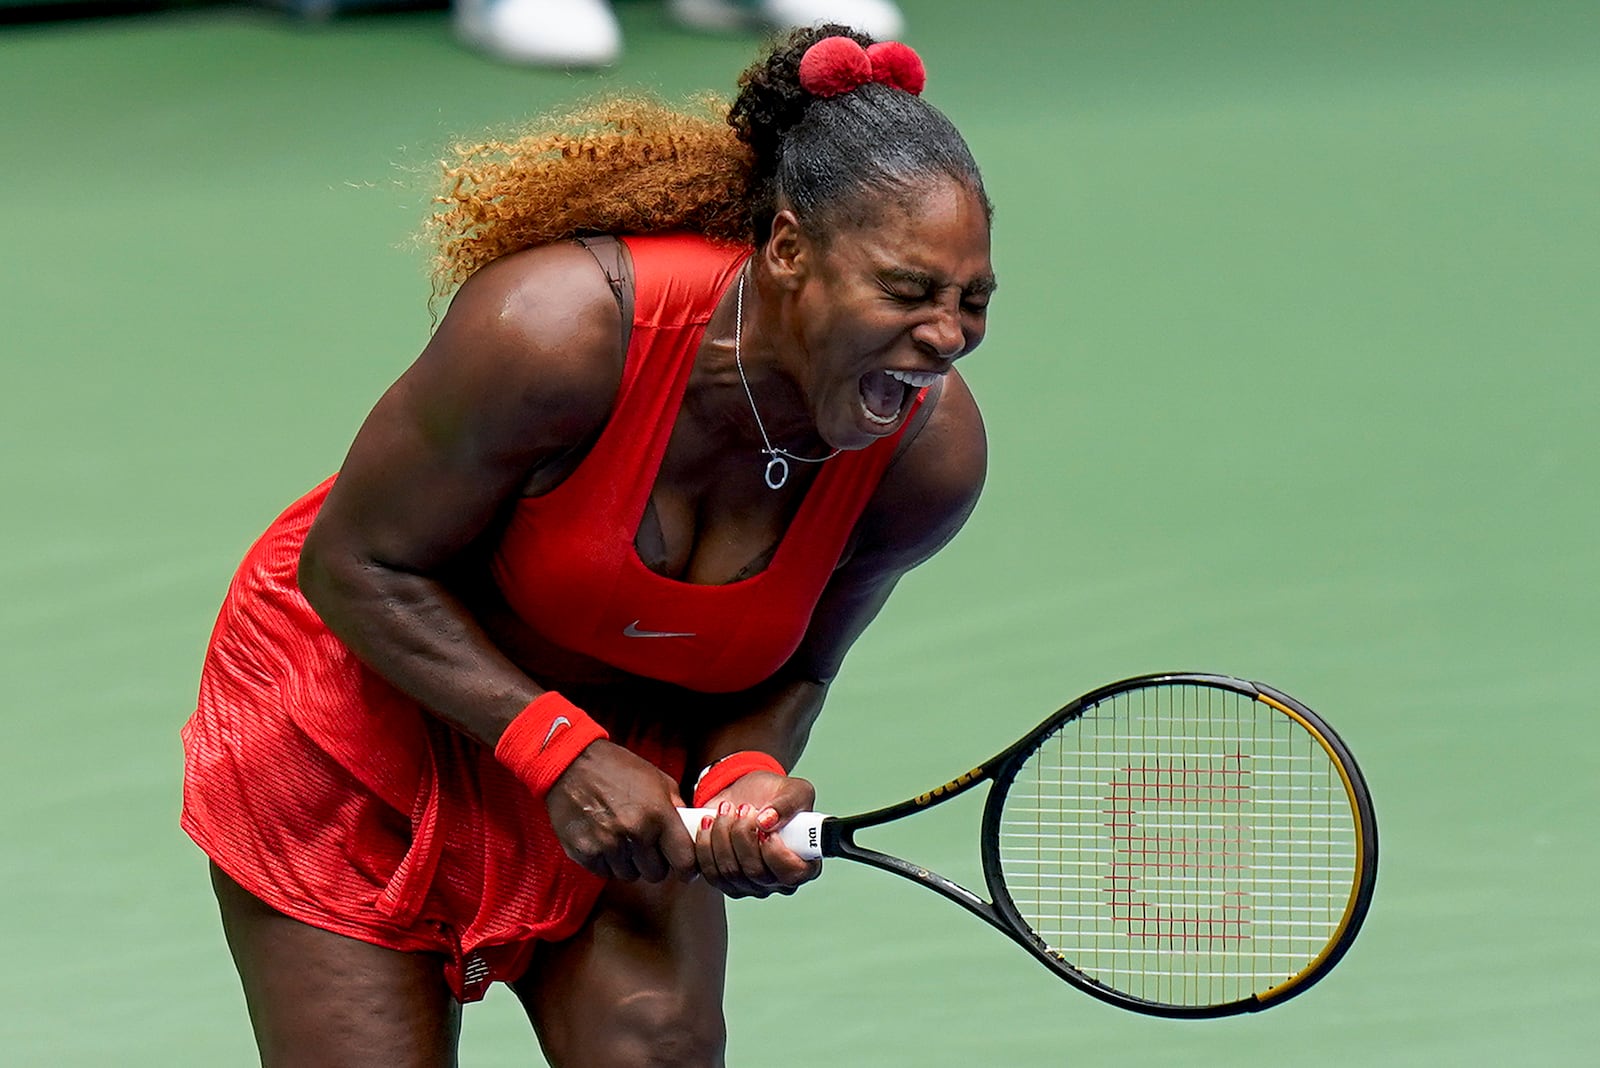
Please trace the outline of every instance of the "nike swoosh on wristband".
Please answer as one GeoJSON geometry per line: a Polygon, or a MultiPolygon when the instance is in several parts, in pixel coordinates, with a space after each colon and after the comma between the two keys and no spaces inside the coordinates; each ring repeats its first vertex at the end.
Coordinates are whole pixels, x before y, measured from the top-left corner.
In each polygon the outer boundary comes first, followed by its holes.
{"type": "Polygon", "coordinates": [[[547,748],[558,732],[564,728],[572,726],[570,720],[564,716],[558,716],[552,723],[546,737],[540,747],[541,752],[547,748]]]}
{"type": "Polygon", "coordinates": [[[671,632],[647,630],[638,627],[640,620],[637,619],[623,629],[624,636],[632,638],[684,638],[697,636],[692,632],[671,632]]]}

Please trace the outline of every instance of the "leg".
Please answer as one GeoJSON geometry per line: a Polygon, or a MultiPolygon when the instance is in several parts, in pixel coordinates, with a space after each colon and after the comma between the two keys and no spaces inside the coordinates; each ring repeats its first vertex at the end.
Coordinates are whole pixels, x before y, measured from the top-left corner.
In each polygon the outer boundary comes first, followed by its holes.
{"type": "Polygon", "coordinates": [[[669,881],[661,884],[613,883],[606,888],[585,928],[567,942],[540,947],[523,979],[512,984],[533,1023],[548,1061],[557,1068],[647,1068],[722,1066],[726,1034],[722,1011],[727,935],[723,896],[700,880],[690,884],[669,881]]]}
{"type": "Polygon", "coordinates": [[[256,899],[213,864],[210,869],[226,937],[240,976],[264,1068],[354,1068],[363,1064],[384,1068],[440,1068],[455,1065],[460,1013],[444,982],[441,957],[390,950],[316,928],[279,913],[256,899]]]}

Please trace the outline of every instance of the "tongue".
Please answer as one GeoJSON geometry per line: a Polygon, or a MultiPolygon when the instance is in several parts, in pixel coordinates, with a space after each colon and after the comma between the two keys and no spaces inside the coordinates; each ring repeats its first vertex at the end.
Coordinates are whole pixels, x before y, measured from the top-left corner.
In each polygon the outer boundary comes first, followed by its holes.
{"type": "Polygon", "coordinates": [[[903,401],[905,388],[903,384],[889,377],[885,372],[875,371],[862,376],[860,390],[863,403],[870,412],[881,419],[890,419],[898,413],[903,401]]]}

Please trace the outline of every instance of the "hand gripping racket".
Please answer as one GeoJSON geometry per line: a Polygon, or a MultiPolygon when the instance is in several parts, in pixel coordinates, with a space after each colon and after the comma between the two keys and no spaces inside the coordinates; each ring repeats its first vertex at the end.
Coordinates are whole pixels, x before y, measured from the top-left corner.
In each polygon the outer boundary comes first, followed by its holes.
{"type": "MultiPolygon", "coordinates": [[[[1374,891],[1378,844],[1373,808],[1364,780],[1348,748],[1318,716],[1298,701],[1265,685],[1217,675],[1164,673],[1103,686],[1067,705],[991,760],[926,794],[850,818],[801,813],[780,832],[781,839],[804,858],[841,857],[887,870],[942,894],[1012,938],[1052,971],[1083,991],[1122,1008],[1164,1017],[1219,1017],[1279,1005],[1321,979],[1346,952],[1362,924],[1374,891]],[[985,781],[992,783],[983,811],[980,849],[989,901],[945,877],[898,858],[856,845],[855,833],[937,805],[985,781]]],[[[683,810],[691,834],[710,810],[683,810]]]]}

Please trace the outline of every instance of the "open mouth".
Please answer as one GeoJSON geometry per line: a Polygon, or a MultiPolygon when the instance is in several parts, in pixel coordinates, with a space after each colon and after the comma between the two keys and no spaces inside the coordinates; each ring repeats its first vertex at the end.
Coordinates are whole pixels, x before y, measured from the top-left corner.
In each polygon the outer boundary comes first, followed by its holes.
{"type": "Polygon", "coordinates": [[[936,373],[889,370],[876,370],[863,375],[860,381],[860,398],[862,411],[869,421],[880,426],[891,426],[899,420],[913,393],[933,383],[939,377],[936,373]]]}

